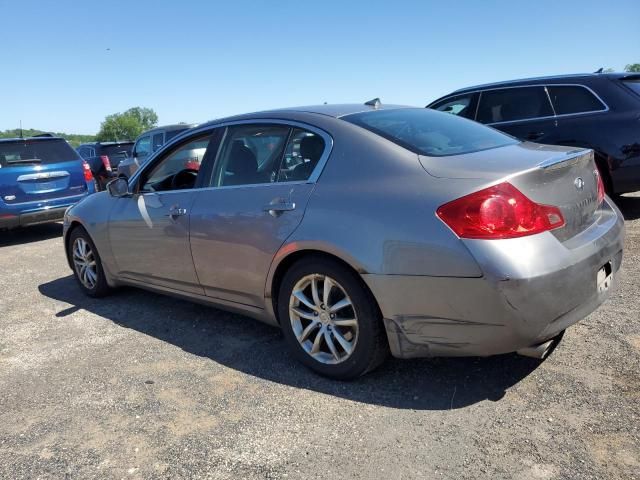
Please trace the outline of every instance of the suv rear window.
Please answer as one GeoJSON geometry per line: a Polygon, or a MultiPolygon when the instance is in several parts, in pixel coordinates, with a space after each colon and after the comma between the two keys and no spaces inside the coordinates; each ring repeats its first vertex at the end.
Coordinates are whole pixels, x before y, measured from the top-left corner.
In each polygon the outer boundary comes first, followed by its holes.
{"type": "Polygon", "coordinates": [[[49,164],[72,161],[81,159],[77,152],[71,148],[67,142],[61,139],[43,140],[37,140],[25,139],[24,141],[8,142],[0,142],[0,167],[5,168],[15,166],[39,164],[49,164]]]}
{"type": "Polygon", "coordinates": [[[133,143],[129,144],[111,145],[101,146],[101,155],[109,156],[110,160],[112,161],[115,159],[123,159],[130,155],[133,147],[133,143]]]}
{"type": "Polygon", "coordinates": [[[384,110],[353,114],[342,117],[342,119],[371,131],[415,153],[431,156],[442,156],[463,154],[515,144],[520,142],[513,138],[496,130],[457,116],[428,109],[408,109],[384,110]]]}

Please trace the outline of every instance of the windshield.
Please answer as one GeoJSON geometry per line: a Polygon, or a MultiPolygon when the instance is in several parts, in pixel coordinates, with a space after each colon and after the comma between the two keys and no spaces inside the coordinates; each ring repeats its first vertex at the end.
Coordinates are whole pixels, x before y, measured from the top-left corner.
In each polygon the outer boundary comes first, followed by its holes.
{"type": "Polygon", "coordinates": [[[61,139],[43,140],[36,140],[26,139],[22,141],[10,142],[0,142],[0,167],[4,168],[23,165],[34,164],[48,164],[79,160],[80,158],[76,151],[72,149],[66,141],[61,139]]]}
{"type": "Polygon", "coordinates": [[[431,156],[444,156],[469,153],[518,143],[518,141],[507,135],[475,122],[457,116],[428,109],[407,108],[403,109],[372,111],[344,116],[342,119],[367,129],[409,150],[419,154],[431,156]]]}

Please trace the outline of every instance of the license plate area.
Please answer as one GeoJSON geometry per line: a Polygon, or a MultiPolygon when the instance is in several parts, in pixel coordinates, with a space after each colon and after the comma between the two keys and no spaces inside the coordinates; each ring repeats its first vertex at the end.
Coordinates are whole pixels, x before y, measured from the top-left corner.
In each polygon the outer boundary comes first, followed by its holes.
{"type": "Polygon", "coordinates": [[[607,291],[610,287],[612,283],[613,277],[612,272],[613,272],[611,260],[598,270],[597,275],[596,281],[598,293],[603,293],[607,291]]]}

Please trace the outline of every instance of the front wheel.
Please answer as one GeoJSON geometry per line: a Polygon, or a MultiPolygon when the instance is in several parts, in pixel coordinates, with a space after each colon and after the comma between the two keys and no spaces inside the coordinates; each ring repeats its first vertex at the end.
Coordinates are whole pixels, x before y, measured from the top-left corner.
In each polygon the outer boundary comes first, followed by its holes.
{"type": "Polygon", "coordinates": [[[287,272],[281,285],[278,302],[278,311],[285,338],[296,357],[305,365],[319,374],[336,379],[353,379],[377,367],[386,358],[388,347],[380,313],[375,301],[358,276],[348,268],[333,260],[314,257],[297,263],[287,272]]]}
{"type": "Polygon", "coordinates": [[[88,295],[92,297],[101,297],[107,294],[110,289],[107,283],[99,254],[93,242],[84,228],[80,227],[76,227],[70,234],[69,243],[69,255],[72,261],[74,275],[82,290],[88,295]]]}

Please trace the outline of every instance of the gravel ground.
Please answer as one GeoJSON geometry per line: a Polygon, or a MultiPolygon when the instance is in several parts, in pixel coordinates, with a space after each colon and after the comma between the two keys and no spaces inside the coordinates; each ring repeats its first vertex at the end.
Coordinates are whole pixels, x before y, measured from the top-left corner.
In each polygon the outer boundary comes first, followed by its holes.
{"type": "Polygon", "coordinates": [[[514,355],[480,359],[393,360],[356,382],[344,383],[320,379],[297,364],[287,352],[278,331],[247,318],[133,289],[125,289],[103,300],[90,300],[80,293],[64,260],[59,225],[42,226],[19,232],[0,233],[0,479],[57,478],[343,478],[640,479],[640,253],[640,196],[619,199],[627,221],[627,244],[619,289],[603,307],[568,331],[558,349],[543,363],[514,355]]]}

